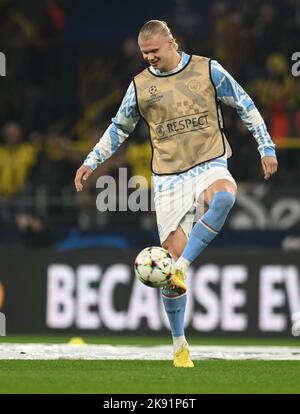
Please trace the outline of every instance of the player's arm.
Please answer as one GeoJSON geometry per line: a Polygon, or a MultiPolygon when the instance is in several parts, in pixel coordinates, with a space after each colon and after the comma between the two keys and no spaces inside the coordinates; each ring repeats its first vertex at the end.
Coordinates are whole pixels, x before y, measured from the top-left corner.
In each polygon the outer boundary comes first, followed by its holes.
{"type": "Polygon", "coordinates": [[[264,176],[265,179],[269,179],[277,170],[278,165],[275,150],[275,146],[267,130],[265,123],[253,101],[249,96],[233,77],[216,61],[212,60],[211,63],[211,76],[217,92],[217,99],[227,105],[236,108],[237,112],[248,129],[257,141],[259,151],[261,156],[261,160],[264,176]]]}
{"type": "Polygon", "coordinates": [[[83,184],[98,166],[110,157],[128,137],[130,133],[132,133],[140,118],[137,108],[135,92],[133,82],[131,82],[121,104],[121,105],[116,115],[112,120],[112,122],[106,130],[98,142],[87,156],[81,167],[77,170],[74,182],[77,192],[83,190],[83,184]]]}

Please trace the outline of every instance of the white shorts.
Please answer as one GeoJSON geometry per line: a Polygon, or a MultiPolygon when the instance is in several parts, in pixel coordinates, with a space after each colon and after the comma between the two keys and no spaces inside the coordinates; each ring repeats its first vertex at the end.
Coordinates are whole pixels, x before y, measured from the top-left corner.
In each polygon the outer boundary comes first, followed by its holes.
{"type": "Polygon", "coordinates": [[[204,214],[204,201],[202,197],[203,192],[212,184],[219,179],[225,179],[230,181],[236,186],[236,182],[227,169],[223,167],[213,167],[206,171],[185,181],[179,182],[173,188],[163,191],[155,193],[154,199],[157,221],[159,235],[161,244],[166,240],[170,233],[176,230],[180,225],[188,238],[194,223],[204,214]]]}

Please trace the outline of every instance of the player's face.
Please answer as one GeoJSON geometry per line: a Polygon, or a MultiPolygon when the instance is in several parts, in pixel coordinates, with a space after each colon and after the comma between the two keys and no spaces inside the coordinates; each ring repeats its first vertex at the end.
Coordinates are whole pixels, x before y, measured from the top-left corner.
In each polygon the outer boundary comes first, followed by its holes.
{"type": "Polygon", "coordinates": [[[169,66],[172,64],[176,51],[174,47],[174,42],[171,38],[165,37],[161,34],[157,34],[148,39],[138,38],[138,43],[144,59],[154,68],[158,69],[163,72],[174,68],[169,66]]]}

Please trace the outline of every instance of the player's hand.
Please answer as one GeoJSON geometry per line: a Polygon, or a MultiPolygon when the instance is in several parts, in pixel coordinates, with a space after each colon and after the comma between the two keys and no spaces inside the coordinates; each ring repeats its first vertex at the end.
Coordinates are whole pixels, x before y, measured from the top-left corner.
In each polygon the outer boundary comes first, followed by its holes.
{"type": "Polygon", "coordinates": [[[274,174],[276,173],[278,166],[277,158],[274,156],[264,156],[266,157],[262,157],[261,161],[263,170],[264,179],[267,180],[274,174]]]}
{"type": "Polygon", "coordinates": [[[89,176],[93,173],[93,171],[90,167],[83,165],[77,170],[76,175],[74,181],[77,192],[82,191],[83,187],[83,182],[87,180],[89,176]]]}

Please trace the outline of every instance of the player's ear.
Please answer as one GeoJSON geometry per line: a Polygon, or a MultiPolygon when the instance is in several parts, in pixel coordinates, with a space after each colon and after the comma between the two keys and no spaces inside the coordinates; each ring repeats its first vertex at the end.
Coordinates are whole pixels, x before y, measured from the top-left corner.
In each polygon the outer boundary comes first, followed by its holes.
{"type": "Polygon", "coordinates": [[[171,47],[176,49],[176,41],[173,37],[169,39],[169,43],[171,47]]]}

